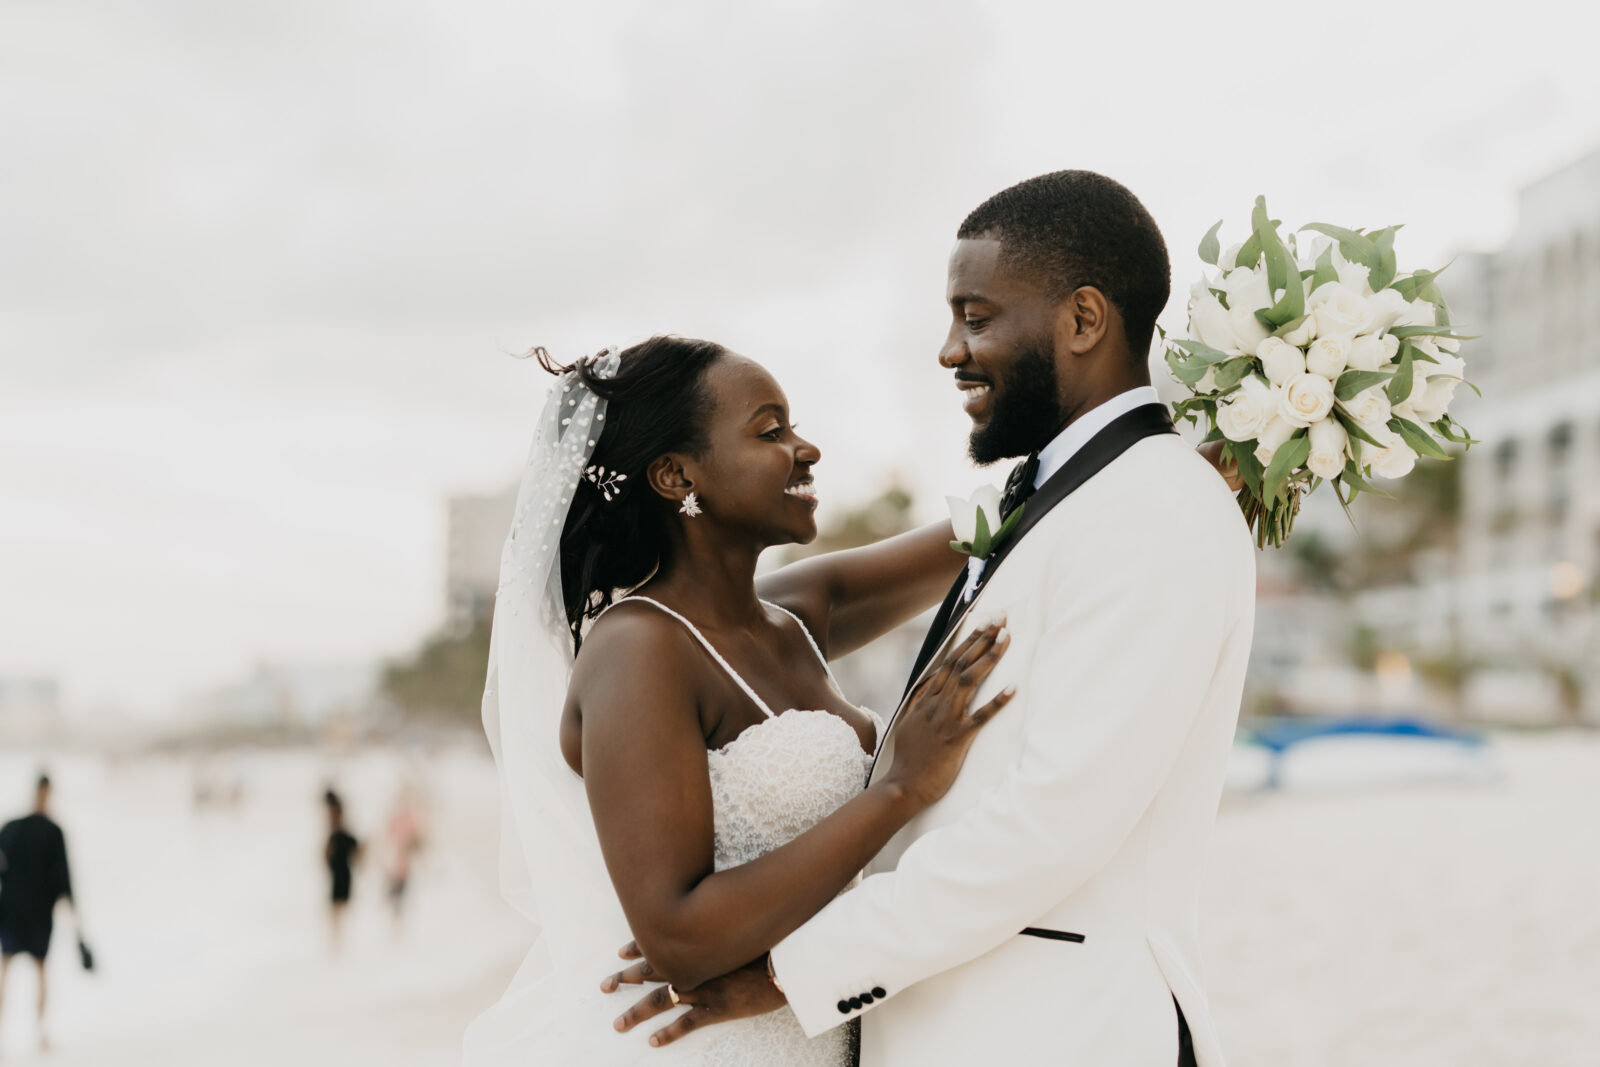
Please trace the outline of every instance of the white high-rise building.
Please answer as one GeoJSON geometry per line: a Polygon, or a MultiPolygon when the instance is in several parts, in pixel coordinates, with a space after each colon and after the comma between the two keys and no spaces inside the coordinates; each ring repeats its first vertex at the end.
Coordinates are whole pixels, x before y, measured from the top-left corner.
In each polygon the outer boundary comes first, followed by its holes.
{"type": "MultiPolygon", "coordinates": [[[[1481,400],[1463,389],[1452,409],[1479,442],[1463,456],[1459,548],[1455,559],[1413,587],[1374,591],[1362,596],[1359,615],[1394,643],[1428,654],[1448,653],[1473,666],[1483,685],[1468,684],[1468,702],[1491,703],[1567,703],[1581,690],[1589,708],[1600,709],[1600,672],[1596,668],[1600,542],[1600,150],[1522,189],[1517,227],[1503,249],[1460,256],[1441,280],[1456,324],[1480,338],[1463,344],[1468,376],[1484,392],[1481,400]],[[1527,685],[1501,684],[1519,673],[1527,685]]],[[[1559,716],[1564,710],[1556,706],[1534,717],[1559,716]]]]}

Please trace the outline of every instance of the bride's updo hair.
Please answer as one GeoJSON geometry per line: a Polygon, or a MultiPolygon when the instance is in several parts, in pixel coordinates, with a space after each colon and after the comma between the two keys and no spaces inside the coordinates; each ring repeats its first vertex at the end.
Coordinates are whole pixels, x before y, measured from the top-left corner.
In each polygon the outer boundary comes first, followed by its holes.
{"type": "Polygon", "coordinates": [[[713,403],[704,375],[728,350],[714,342],[669,336],[657,336],[622,351],[615,377],[597,378],[588,359],[563,367],[541,347],[531,353],[550,374],[575,373],[583,385],[607,401],[604,424],[589,464],[626,477],[610,485],[611,499],[591,480],[580,477],[561,537],[560,560],[563,599],[575,651],[581,647],[583,626],[612,603],[616,593],[642,585],[658,568],[667,545],[671,503],[650,490],[645,471],[651,462],[670,451],[700,457],[707,446],[706,427],[713,403]]]}

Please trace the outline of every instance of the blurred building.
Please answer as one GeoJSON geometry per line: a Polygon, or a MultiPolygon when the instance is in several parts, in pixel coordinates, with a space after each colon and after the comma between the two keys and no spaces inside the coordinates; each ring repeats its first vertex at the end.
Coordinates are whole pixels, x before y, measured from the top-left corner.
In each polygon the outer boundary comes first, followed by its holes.
{"type": "Polygon", "coordinates": [[[1596,574],[1600,556],[1600,150],[1533,183],[1520,192],[1518,225],[1505,246],[1494,253],[1461,255],[1444,277],[1455,323],[1480,338],[1462,345],[1470,379],[1483,390],[1483,399],[1459,393],[1455,410],[1479,442],[1463,457],[1459,549],[1454,560],[1434,561],[1413,585],[1369,592],[1360,599],[1359,615],[1393,644],[1460,660],[1471,668],[1463,696],[1467,712],[1493,718],[1560,719],[1580,710],[1600,722],[1600,673],[1592,665],[1596,659],[1596,574]]]}
{"type": "Polygon", "coordinates": [[[192,725],[204,732],[299,735],[349,732],[374,713],[379,668],[372,664],[276,664],[259,664],[247,678],[189,699],[185,710],[192,725]]]}
{"type": "Polygon", "coordinates": [[[452,495],[447,502],[446,613],[447,627],[458,633],[470,628],[473,621],[489,615],[498,582],[501,551],[510,528],[516,501],[516,486],[497,494],[452,495]]]}

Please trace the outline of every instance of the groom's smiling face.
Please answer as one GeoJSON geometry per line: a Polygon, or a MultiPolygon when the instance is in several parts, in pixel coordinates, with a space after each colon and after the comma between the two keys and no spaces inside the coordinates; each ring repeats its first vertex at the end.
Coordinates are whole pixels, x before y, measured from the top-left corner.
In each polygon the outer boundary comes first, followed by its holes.
{"type": "Polygon", "coordinates": [[[1054,349],[1054,326],[1057,304],[1043,283],[1003,261],[1001,240],[985,237],[958,240],[949,261],[947,298],[952,314],[951,329],[939,356],[940,364],[954,371],[956,387],[962,391],[963,405],[973,424],[968,448],[975,463],[984,464],[1029,453],[1043,446],[1057,433],[1063,420],[1059,380],[1054,349]]]}

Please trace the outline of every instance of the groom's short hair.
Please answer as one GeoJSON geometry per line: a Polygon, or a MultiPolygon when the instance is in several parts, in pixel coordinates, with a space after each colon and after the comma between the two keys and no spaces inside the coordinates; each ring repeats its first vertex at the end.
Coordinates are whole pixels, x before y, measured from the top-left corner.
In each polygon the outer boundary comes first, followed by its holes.
{"type": "Polygon", "coordinates": [[[1064,170],[1028,179],[994,195],[969,214],[957,232],[960,239],[994,236],[1000,240],[1002,262],[1032,272],[1044,281],[1053,297],[1061,299],[1080,286],[1096,287],[1117,307],[1123,318],[1131,355],[1142,365],[1148,354],[1156,322],[1170,295],[1170,261],[1158,226],[1141,202],[1123,185],[1102,175],[1086,170],[1064,170]]]}

